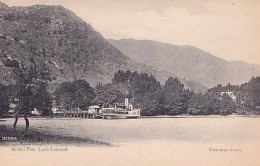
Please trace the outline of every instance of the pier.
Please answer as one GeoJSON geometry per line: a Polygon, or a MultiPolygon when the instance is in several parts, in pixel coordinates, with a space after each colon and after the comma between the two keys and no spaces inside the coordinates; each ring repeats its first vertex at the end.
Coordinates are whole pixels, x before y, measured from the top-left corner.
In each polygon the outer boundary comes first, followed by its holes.
{"type": "Polygon", "coordinates": [[[69,112],[55,112],[54,115],[56,117],[67,117],[78,118],[82,118],[93,119],[98,115],[94,114],[91,114],[87,112],[71,111],[67,111],[69,112]]]}

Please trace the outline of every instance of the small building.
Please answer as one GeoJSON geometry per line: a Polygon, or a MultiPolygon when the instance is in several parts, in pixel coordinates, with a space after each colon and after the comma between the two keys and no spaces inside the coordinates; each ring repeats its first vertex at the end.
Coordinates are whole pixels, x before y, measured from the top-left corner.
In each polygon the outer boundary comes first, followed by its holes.
{"type": "Polygon", "coordinates": [[[221,92],[221,96],[223,96],[225,94],[229,96],[230,96],[230,98],[234,101],[238,100],[237,99],[237,97],[235,96],[233,91],[228,90],[227,92],[221,92]]]}
{"type": "Polygon", "coordinates": [[[101,113],[101,108],[97,105],[93,105],[88,107],[88,112],[87,110],[88,114],[97,114],[101,113]]]}
{"type": "Polygon", "coordinates": [[[34,109],[31,113],[33,115],[37,115],[38,116],[42,114],[35,108],[34,109]]]}
{"type": "Polygon", "coordinates": [[[15,113],[15,110],[19,103],[19,101],[16,97],[10,104],[9,107],[9,111],[7,112],[11,114],[15,113]]]}

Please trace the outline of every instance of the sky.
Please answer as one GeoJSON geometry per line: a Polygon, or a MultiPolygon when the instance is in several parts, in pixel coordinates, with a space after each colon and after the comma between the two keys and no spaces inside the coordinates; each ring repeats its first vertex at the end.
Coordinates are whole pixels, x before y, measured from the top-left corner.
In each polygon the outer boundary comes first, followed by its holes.
{"type": "Polygon", "coordinates": [[[238,61],[244,61],[260,65],[260,0],[0,0],[2,2],[10,6],[28,6],[36,4],[61,5],[76,13],[80,17],[91,25],[106,38],[115,39],[129,38],[140,39],[148,39],[178,45],[189,45],[197,47],[206,51],[216,56],[227,60],[238,61]]]}

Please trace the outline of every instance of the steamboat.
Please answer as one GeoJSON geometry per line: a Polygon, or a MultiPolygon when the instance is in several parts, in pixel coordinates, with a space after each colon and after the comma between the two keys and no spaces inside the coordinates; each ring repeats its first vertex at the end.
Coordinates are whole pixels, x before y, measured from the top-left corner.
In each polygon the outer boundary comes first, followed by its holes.
{"type": "Polygon", "coordinates": [[[129,102],[128,98],[125,98],[125,102],[124,105],[118,105],[120,106],[115,105],[114,107],[106,107],[101,109],[101,113],[100,116],[104,119],[125,119],[136,118],[140,117],[140,109],[138,108],[134,108],[132,104],[130,103],[129,102]]]}

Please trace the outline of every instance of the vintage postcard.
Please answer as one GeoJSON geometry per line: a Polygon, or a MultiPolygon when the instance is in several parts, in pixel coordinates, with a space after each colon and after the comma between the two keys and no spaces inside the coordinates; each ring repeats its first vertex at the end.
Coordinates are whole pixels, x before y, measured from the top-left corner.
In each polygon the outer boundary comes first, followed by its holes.
{"type": "Polygon", "coordinates": [[[80,166],[195,166],[260,166],[260,140],[260,23],[260,1],[254,0],[101,0],[0,0],[0,165],[10,165],[29,166],[33,165],[80,166]]]}

